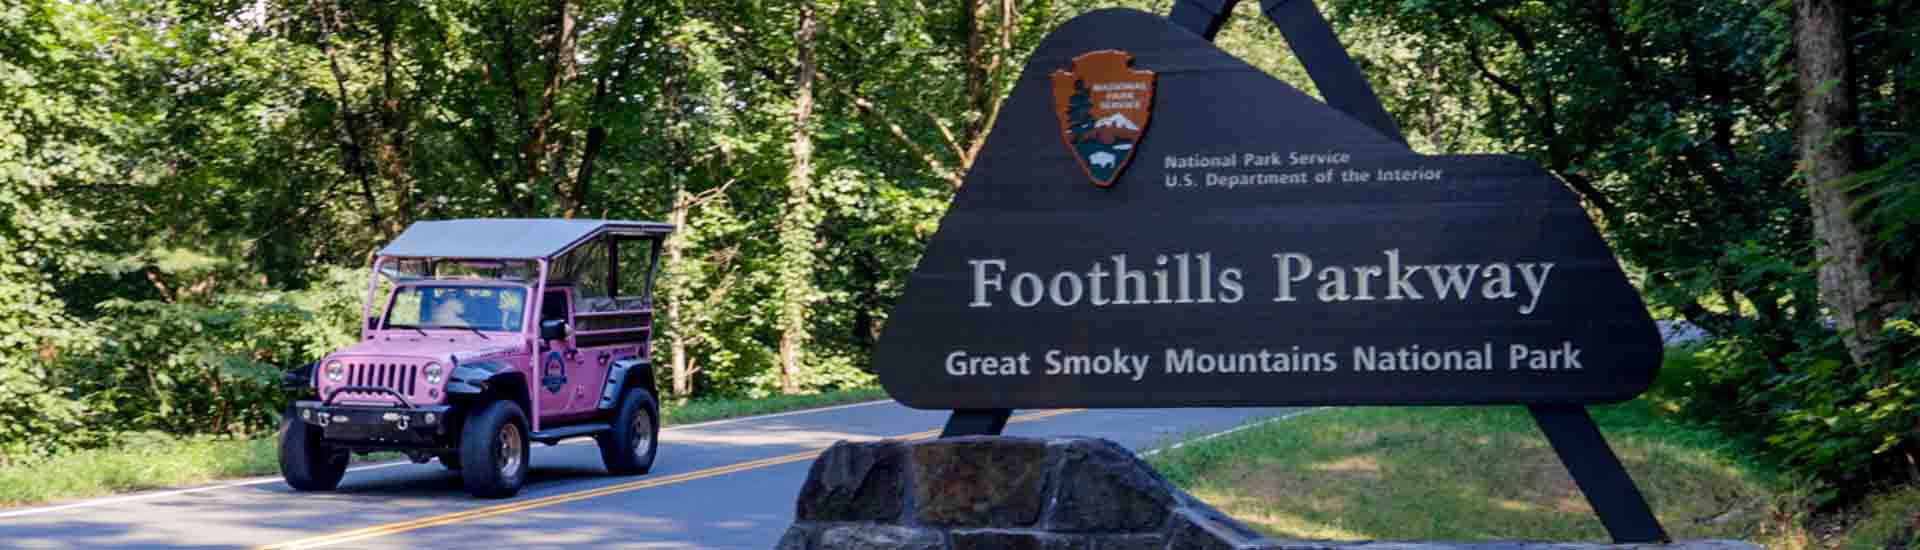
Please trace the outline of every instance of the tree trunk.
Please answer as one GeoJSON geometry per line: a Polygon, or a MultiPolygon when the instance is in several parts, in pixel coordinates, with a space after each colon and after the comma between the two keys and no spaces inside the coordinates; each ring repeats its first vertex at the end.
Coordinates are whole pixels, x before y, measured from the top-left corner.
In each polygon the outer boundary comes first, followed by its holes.
{"type": "Polygon", "coordinates": [[[530,189],[537,187],[550,178],[563,212],[575,211],[578,205],[572,204],[572,195],[563,187],[568,183],[562,171],[546,169],[555,164],[552,157],[559,152],[559,140],[554,138],[557,103],[561,88],[574,76],[575,47],[577,30],[571,4],[565,0],[555,0],[552,4],[553,15],[543,44],[548,60],[547,73],[542,90],[538,112],[534,114],[525,129],[528,137],[522,152],[526,185],[530,189]]]}
{"type": "Polygon", "coordinates": [[[813,88],[816,71],[813,46],[816,21],[811,2],[801,2],[795,39],[798,63],[793,127],[791,136],[793,161],[788,180],[787,210],[779,230],[781,282],[782,287],[779,318],[780,334],[781,389],[784,394],[800,392],[799,380],[803,350],[807,337],[807,307],[812,293],[813,250],[817,222],[811,198],[813,148],[810,125],[813,106],[813,88]]]}
{"type": "MultiPolygon", "coordinates": [[[[668,338],[670,359],[672,396],[676,399],[688,399],[691,395],[691,376],[687,342],[684,332],[688,329],[680,324],[683,319],[681,313],[687,292],[670,289],[667,293],[669,299],[665,309],[667,325],[673,329],[668,338]]],[[[668,220],[679,230],[669,234],[663,246],[666,257],[665,266],[682,266],[688,211],[691,207],[684,185],[676,182],[672,208],[668,220]]],[[[679,288],[684,285],[676,282],[672,288],[679,288]]]]}
{"type": "Polygon", "coordinates": [[[386,230],[387,235],[398,235],[417,217],[410,163],[412,155],[407,118],[401,107],[401,99],[395,89],[395,77],[396,61],[394,55],[396,27],[394,6],[382,6],[378,26],[381,44],[382,85],[377,130],[384,135],[376,152],[377,169],[394,189],[394,209],[386,230]]]}
{"type": "Polygon", "coordinates": [[[964,174],[969,171],[985,141],[985,136],[997,118],[1000,103],[998,83],[1003,61],[1012,47],[1012,40],[1016,25],[1018,7],[1013,0],[997,0],[999,20],[996,30],[997,38],[991,46],[984,18],[988,0],[968,0],[963,24],[966,37],[962,62],[966,69],[966,85],[968,117],[961,129],[959,142],[954,144],[960,173],[964,174]]]}
{"type": "MultiPolygon", "coordinates": [[[[969,116],[984,115],[987,109],[985,104],[991,102],[990,91],[990,70],[987,63],[987,30],[981,16],[986,4],[985,0],[965,0],[966,7],[963,22],[965,37],[965,49],[962,62],[966,70],[966,92],[969,116]]],[[[962,129],[963,143],[970,143],[976,137],[977,125],[970,120],[962,129]]],[[[961,164],[965,167],[967,160],[962,152],[961,164]]]]}
{"type": "Polygon", "coordinates": [[[1863,155],[1848,39],[1849,11],[1845,0],[1795,0],[1794,37],[1799,93],[1798,117],[1802,175],[1806,180],[1811,207],[1821,296],[1845,336],[1847,347],[1855,362],[1865,362],[1872,337],[1879,333],[1886,318],[1879,307],[1887,302],[1868,271],[1869,253],[1865,229],[1849,214],[1855,198],[1834,183],[1858,171],[1863,155]]]}

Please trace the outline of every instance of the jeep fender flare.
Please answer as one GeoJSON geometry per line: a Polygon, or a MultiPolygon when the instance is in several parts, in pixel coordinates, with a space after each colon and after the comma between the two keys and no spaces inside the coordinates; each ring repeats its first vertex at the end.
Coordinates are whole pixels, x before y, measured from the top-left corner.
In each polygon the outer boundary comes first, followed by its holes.
{"type": "Polygon", "coordinates": [[[649,360],[636,357],[630,357],[611,362],[608,367],[608,378],[597,406],[597,410],[606,411],[616,410],[620,400],[627,390],[636,388],[643,389],[658,399],[658,394],[655,388],[653,369],[649,360]]]}
{"type": "Polygon", "coordinates": [[[474,395],[485,393],[490,386],[497,385],[499,377],[519,374],[510,369],[503,362],[487,361],[470,363],[456,363],[449,375],[445,390],[448,394],[461,394],[474,395]]]}
{"type": "Polygon", "coordinates": [[[316,390],[315,379],[319,363],[318,362],[292,368],[284,372],[282,378],[282,389],[299,391],[308,390],[316,390]]]}
{"type": "Polygon", "coordinates": [[[492,361],[457,364],[450,374],[444,390],[450,399],[477,399],[490,397],[514,401],[531,415],[532,411],[525,374],[512,368],[504,362],[492,361]]]}

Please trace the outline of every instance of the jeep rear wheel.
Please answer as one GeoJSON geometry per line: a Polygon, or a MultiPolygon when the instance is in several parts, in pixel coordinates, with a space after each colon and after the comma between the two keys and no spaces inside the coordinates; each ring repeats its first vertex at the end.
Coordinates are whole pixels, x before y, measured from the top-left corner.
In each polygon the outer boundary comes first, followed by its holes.
{"type": "Polygon", "coordinates": [[[349,453],[343,449],[330,449],[322,442],[322,430],[299,419],[290,407],[281,424],[279,436],[279,464],[283,477],[290,487],[298,491],[326,491],[335,489],[344,475],[349,459],[349,453]]]}
{"type": "Polygon", "coordinates": [[[658,422],[656,400],[643,389],[634,389],[627,393],[609,431],[596,436],[605,466],[610,473],[618,475],[634,475],[647,473],[653,464],[657,448],[658,422]]]}
{"type": "Polygon", "coordinates": [[[516,402],[501,400],[487,405],[477,414],[468,417],[462,430],[458,462],[466,490],[475,496],[485,498],[503,498],[513,496],[521,489],[529,469],[530,441],[525,414],[516,402]]]}

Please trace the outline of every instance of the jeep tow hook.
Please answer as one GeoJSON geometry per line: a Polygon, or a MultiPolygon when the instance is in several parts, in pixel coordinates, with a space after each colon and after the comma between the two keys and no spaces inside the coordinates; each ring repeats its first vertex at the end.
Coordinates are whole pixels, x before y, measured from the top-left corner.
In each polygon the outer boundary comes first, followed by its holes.
{"type": "Polygon", "coordinates": [[[383,419],[395,423],[396,427],[401,430],[408,429],[410,422],[410,415],[404,413],[392,412],[388,412],[383,415],[383,419]]]}

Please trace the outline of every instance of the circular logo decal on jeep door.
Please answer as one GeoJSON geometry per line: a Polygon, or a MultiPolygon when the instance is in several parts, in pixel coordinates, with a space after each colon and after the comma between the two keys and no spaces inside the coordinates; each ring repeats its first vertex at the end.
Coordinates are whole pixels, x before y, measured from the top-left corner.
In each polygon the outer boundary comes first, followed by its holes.
{"type": "Polygon", "coordinates": [[[554,351],[549,353],[543,365],[542,374],[542,386],[551,393],[559,393],[566,381],[565,370],[565,362],[560,352],[554,351]]]}

